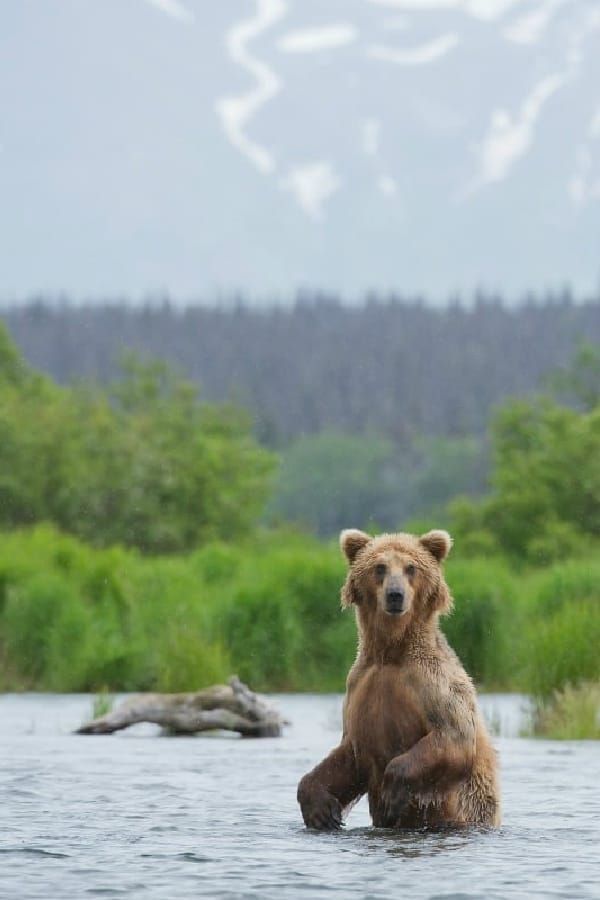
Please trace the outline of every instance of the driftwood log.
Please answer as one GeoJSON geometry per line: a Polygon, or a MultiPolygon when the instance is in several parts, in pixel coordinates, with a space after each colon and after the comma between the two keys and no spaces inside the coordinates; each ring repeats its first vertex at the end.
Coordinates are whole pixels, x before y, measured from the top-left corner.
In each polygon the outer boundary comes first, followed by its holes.
{"type": "Polygon", "coordinates": [[[141,722],[156,723],[174,734],[189,734],[212,730],[226,730],[236,732],[245,737],[271,737],[280,736],[285,721],[278,712],[253,692],[235,676],[231,676],[227,685],[216,685],[197,692],[173,694],[139,694],[125,700],[117,708],[79,728],[77,734],[109,734],[141,722]]]}

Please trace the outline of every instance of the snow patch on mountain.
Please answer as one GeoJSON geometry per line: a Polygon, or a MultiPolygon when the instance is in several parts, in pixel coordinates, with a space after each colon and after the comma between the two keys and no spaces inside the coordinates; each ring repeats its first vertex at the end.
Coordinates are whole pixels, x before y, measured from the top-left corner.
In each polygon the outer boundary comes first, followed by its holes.
{"type": "Polygon", "coordinates": [[[533,142],[535,126],[544,106],[550,99],[568,80],[568,74],[556,73],[546,77],[536,84],[523,102],[518,113],[514,115],[504,108],[497,108],[492,114],[489,128],[481,143],[479,150],[480,161],[479,165],[480,171],[473,187],[500,181],[506,178],[515,162],[528,152],[533,142]]]}
{"type": "Polygon", "coordinates": [[[243,94],[219,98],[216,102],[215,107],[226,134],[232,144],[241,152],[265,175],[275,170],[275,158],[269,149],[252,140],[247,134],[246,129],[250,121],[262,107],[270,101],[281,89],[281,82],[275,71],[264,62],[249,52],[248,45],[282,19],[287,11],[287,3],[283,0],[257,0],[255,16],[236,24],[227,32],[226,43],[231,59],[250,73],[255,78],[255,86],[243,94]]]}
{"type": "Polygon", "coordinates": [[[452,10],[457,10],[465,12],[475,18],[487,21],[493,21],[500,18],[509,10],[516,5],[523,4],[527,0],[367,0],[373,4],[409,12],[414,12],[452,10]]]}
{"type": "Polygon", "coordinates": [[[277,47],[281,52],[292,53],[310,53],[339,48],[354,42],[358,36],[358,30],[354,25],[346,23],[338,23],[317,28],[310,28],[292,31],[284,35],[277,43],[277,47]]]}
{"type": "Polygon", "coordinates": [[[509,40],[519,44],[530,45],[539,42],[551,21],[560,7],[564,6],[570,0],[544,0],[537,8],[521,15],[503,29],[503,35],[509,40]]]}
{"type": "Polygon", "coordinates": [[[579,207],[583,206],[593,195],[593,188],[589,183],[592,166],[592,156],[588,147],[584,145],[577,149],[575,164],[575,170],[568,183],[568,192],[571,200],[574,206],[579,207]]]}
{"type": "Polygon", "coordinates": [[[287,175],[281,182],[281,187],[292,193],[300,207],[309,217],[315,220],[323,219],[324,203],[341,187],[341,180],[337,174],[331,162],[322,160],[292,167],[287,175]]]}
{"type": "Polygon", "coordinates": [[[192,24],[195,20],[194,14],[181,3],[180,0],[146,0],[146,2],[172,18],[177,20],[185,24],[192,24]]]}
{"type": "Polygon", "coordinates": [[[455,33],[446,33],[426,43],[408,48],[397,48],[378,44],[370,45],[366,51],[368,57],[382,61],[405,66],[414,66],[425,65],[444,56],[460,43],[459,36],[455,33]]]}

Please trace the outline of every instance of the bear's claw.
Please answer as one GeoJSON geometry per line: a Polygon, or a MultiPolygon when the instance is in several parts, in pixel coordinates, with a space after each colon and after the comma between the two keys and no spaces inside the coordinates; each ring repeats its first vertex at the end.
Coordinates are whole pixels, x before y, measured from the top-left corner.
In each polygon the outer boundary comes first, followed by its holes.
{"type": "Polygon", "coordinates": [[[338,830],[343,826],[342,808],[337,798],[330,794],[326,794],[317,801],[313,801],[306,804],[302,807],[303,817],[307,827],[319,830],[338,830]]]}
{"type": "Polygon", "coordinates": [[[384,782],[381,794],[381,807],[382,817],[387,827],[393,827],[398,822],[409,803],[410,799],[409,791],[405,781],[401,777],[390,772],[386,772],[384,778],[384,782]]]}

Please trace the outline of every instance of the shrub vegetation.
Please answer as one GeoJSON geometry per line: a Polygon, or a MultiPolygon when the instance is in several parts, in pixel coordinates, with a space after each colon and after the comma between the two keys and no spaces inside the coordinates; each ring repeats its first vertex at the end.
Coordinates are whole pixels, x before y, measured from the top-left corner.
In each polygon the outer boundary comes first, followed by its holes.
{"type": "MultiPolygon", "coordinates": [[[[277,459],[258,445],[243,414],[231,407],[201,404],[194,389],[159,364],[126,360],[121,380],[104,390],[84,386],[60,388],[28,368],[0,328],[0,688],[72,691],[186,690],[221,680],[234,671],[258,690],[341,690],[356,648],[353,615],[339,611],[339,591],[345,570],[336,542],[320,542],[285,525],[269,531],[259,527],[277,459]]],[[[397,523],[397,527],[417,531],[446,524],[455,535],[457,547],[447,566],[447,578],[456,601],[454,614],[442,624],[470,674],[484,687],[531,692],[538,700],[537,728],[544,734],[591,736],[600,679],[600,397],[598,354],[586,346],[573,366],[554,381],[560,390],[574,394],[569,408],[547,397],[516,401],[498,411],[491,430],[492,492],[480,502],[464,497],[431,522],[397,523]]],[[[310,501],[298,518],[321,503],[324,533],[334,526],[326,508],[337,501],[324,488],[347,491],[334,466],[337,456],[353,458],[352,480],[384,497],[385,485],[374,478],[381,469],[398,491],[404,490],[392,446],[327,435],[306,445],[286,463],[296,502],[305,483],[310,501]]],[[[434,507],[449,491],[448,471],[464,455],[459,441],[450,456],[444,446],[423,475],[422,491],[434,507]]]]}
{"type": "Polygon", "coordinates": [[[179,378],[161,362],[143,362],[133,357],[124,358],[121,378],[103,390],[86,385],[63,389],[29,369],[19,357],[0,324],[0,527],[11,529],[47,520],[97,546],[123,545],[136,547],[146,553],[183,552],[214,538],[235,539],[249,532],[264,507],[276,459],[254,441],[248,416],[231,406],[213,406],[199,402],[197,388],[179,378]]]}
{"type": "MultiPolygon", "coordinates": [[[[187,556],[150,557],[126,548],[95,549],[46,525],[30,530],[3,534],[0,541],[0,652],[2,689],[36,688],[60,691],[185,690],[223,679],[234,671],[259,690],[341,690],[355,651],[355,630],[352,613],[340,611],[339,592],[345,569],[337,546],[287,531],[258,534],[233,546],[216,541],[187,556]]],[[[447,563],[447,578],[456,599],[454,613],[442,622],[444,631],[477,682],[487,688],[526,691],[546,699],[569,684],[600,680],[600,564],[592,560],[557,562],[547,571],[515,569],[506,559],[461,559],[458,555],[447,563]]]]}

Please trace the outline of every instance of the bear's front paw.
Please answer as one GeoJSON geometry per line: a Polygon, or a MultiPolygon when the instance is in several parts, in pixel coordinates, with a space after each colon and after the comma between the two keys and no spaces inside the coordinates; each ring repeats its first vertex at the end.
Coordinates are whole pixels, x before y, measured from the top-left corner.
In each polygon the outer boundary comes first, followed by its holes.
{"type": "Polygon", "coordinates": [[[313,786],[309,788],[301,783],[298,793],[298,797],[304,821],[307,827],[322,830],[339,830],[343,824],[341,803],[331,793],[321,786],[313,786]]]}
{"type": "Polygon", "coordinates": [[[409,803],[410,794],[407,782],[400,768],[390,763],[385,771],[381,793],[381,809],[382,817],[385,827],[395,827],[409,803]]]}

